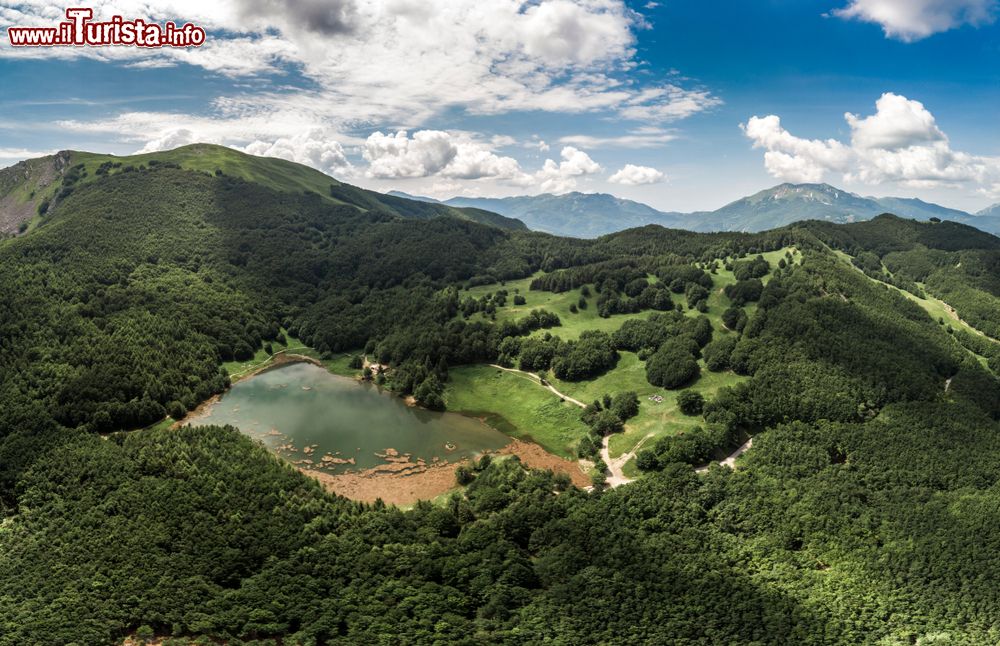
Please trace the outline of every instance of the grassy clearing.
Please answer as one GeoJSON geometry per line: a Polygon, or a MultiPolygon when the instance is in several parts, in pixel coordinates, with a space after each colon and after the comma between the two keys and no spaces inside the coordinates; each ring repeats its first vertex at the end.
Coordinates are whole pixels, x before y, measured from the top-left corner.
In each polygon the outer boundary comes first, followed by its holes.
{"type": "MultiPolygon", "coordinates": [[[[354,377],[359,375],[361,371],[350,367],[351,358],[355,355],[362,353],[360,349],[354,352],[348,352],[340,354],[328,359],[321,358],[320,354],[294,337],[290,337],[282,330],[287,338],[287,343],[272,342],[272,350],[276,353],[297,354],[313,358],[325,367],[331,373],[343,376],[354,377]]],[[[262,349],[258,349],[253,357],[247,361],[234,361],[224,362],[223,365],[233,382],[247,377],[268,366],[273,360],[273,356],[262,349]]]]}
{"type": "MultiPolygon", "coordinates": [[[[496,321],[515,320],[522,318],[535,309],[544,309],[560,316],[562,325],[549,331],[567,340],[577,339],[584,330],[601,330],[609,333],[618,329],[624,321],[635,318],[645,319],[653,312],[649,311],[632,314],[620,314],[605,318],[598,316],[594,286],[590,284],[591,296],[587,299],[588,307],[575,313],[570,311],[570,306],[577,304],[581,295],[579,289],[558,293],[529,290],[533,277],[514,281],[509,281],[504,285],[497,284],[477,287],[461,292],[461,297],[481,298],[487,294],[504,289],[508,291],[507,305],[497,310],[496,321]],[[526,305],[514,306],[512,301],[516,292],[526,298],[526,305]]],[[[486,320],[482,313],[475,313],[469,321],[486,320]]],[[[544,334],[545,330],[537,333],[544,334]]]]}
{"type": "MultiPolygon", "coordinates": [[[[614,394],[627,391],[636,391],[640,400],[639,414],[627,423],[625,432],[611,437],[608,447],[613,458],[631,450],[640,440],[650,434],[654,436],[649,442],[660,436],[678,434],[704,424],[700,416],[692,417],[683,414],[678,410],[677,399],[680,390],[666,390],[652,385],[646,380],[645,363],[639,360],[635,353],[622,352],[618,365],[611,371],[593,380],[584,382],[567,382],[556,379],[550,374],[545,377],[560,391],[588,403],[601,398],[605,394],[614,394]],[[658,403],[648,399],[654,395],[663,396],[663,401],[658,403]]],[[[731,372],[713,373],[705,368],[703,362],[699,362],[702,368],[700,377],[687,388],[702,393],[706,400],[711,400],[722,387],[734,385],[745,379],[731,372]]]]}
{"type": "MultiPolygon", "coordinates": [[[[268,353],[262,348],[258,348],[251,359],[244,361],[233,361],[223,362],[223,366],[233,382],[250,375],[264,367],[272,361],[272,355],[268,353]]],[[[273,353],[281,352],[306,354],[304,353],[310,349],[297,339],[288,336],[286,332],[282,330],[286,337],[287,342],[283,344],[277,341],[271,342],[273,353]]]]}
{"type": "Polygon", "coordinates": [[[575,458],[576,445],[588,430],[580,420],[580,408],[567,402],[562,402],[549,391],[528,378],[486,366],[459,366],[449,370],[449,382],[444,396],[448,410],[483,418],[491,426],[513,437],[538,443],[551,453],[568,458],[575,458]]]}

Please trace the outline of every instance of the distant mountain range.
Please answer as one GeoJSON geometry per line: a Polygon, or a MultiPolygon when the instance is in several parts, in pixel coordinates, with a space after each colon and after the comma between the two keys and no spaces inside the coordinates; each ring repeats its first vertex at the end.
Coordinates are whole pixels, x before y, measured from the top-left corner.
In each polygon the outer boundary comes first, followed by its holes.
{"type": "MultiPolygon", "coordinates": [[[[886,212],[909,218],[925,220],[933,217],[967,224],[994,234],[1000,234],[1000,205],[996,205],[975,215],[913,198],[879,198],[859,196],[826,184],[791,184],[785,183],[738,200],[714,211],[686,213],[660,211],[645,204],[600,193],[590,194],[575,192],[559,195],[548,194],[502,198],[455,197],[440,203],[456,207],[482,209],[520,220],[531,229],[566,236],[590,238],[629,228],[650,224],[701,232],[716,231],[762,231],[809,219],[843,223],[869,219],[886,212]]],[[[429,202],[439,202],[429,198],[394,192],[389,194],[429,202]]]]}

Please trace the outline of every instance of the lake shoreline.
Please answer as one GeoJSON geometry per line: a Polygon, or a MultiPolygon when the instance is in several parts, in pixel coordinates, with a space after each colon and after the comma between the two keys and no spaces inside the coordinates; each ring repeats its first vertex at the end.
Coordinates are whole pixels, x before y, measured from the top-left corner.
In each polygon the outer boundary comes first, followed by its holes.
{"type": "MultiPolygon", "coordinates": [[[[389,505],[409,505],[421,500],[430,500],[459,487],[454,472],[461,464],[472,465],[471,458],[457,462],[440,462],[429,464],[412,462],[413,468],[405,471],[387,471],[378,467],[339,474],[333,474],[299,466],[299,470],[320,482],[327,491],[357,501],[372,503],[379,499],[389,505]]],[[[591,481],[581,468],[579,462],[567,460],[549,453],[539,445],[511,437],[511,442],[499,450],[483,451],[483,455],[516,456],[527,468],[548,470],[568,475],[574,485],[580,488],[590,486],[591,481]]]]}
{"type": "MultiPolygon", "coordinates": [[[[401,456],[406,466],[398,462],[336,473],[323,470],[309,460],[304,463],[280,452],[273,447],[268,447],[272,453],[321,483],[327,491],[356,501],[371,502],[380,499],[387,504],[408,505],[421,500],[433,499],[458,487],[454,470],[461,464],[470,464],[475,457],[452,461],[415,459],[408,454],[401,456]]],[[[497,449],[487,449],[478,454],[515,455],[529,468],[544,469],[568,475],[575,486],[584,487],[590,485],[590,479],[577,462],[550,453],[540,445],[517,438],[493,427],[480,416],[452,413],[480,424],[503,435],[508,443],[497,449]]],[[[350,381],[359,387],[364,385],[361,380],[334,373],[313,357],[297,354],[282,354],[242,376],[223,392],[211,397],[200,404],[181,420],[173,424],[171,428],[202,423],[227,393],[238,383],[267,372],[305,363],[321,368],[332,377],[350,381]]],[[[422,408],[412,402],[379,388],[378,393],[401,400],[408,407],[422,408]]],[[[249,437],[262,441],[246,430],[240,429],[249,437]]]]}

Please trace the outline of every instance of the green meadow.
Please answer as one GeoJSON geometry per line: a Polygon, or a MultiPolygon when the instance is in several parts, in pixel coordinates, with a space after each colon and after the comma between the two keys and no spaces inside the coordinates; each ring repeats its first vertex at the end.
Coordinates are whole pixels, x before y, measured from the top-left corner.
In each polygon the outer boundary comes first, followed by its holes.
{"type": "MultiPolygon", "coordinates": [[[[533,439],[552,452],[574,458],[575,445],[587,430],[579,420],[579,408],[569,403],[560,403],[558,397],[532,380],[485,366],[452,368],[446,395],[448,409],[473,414],[491,413],[498,428],[516,437],[533,439]]],[[[678,410],[677,397],[681,390],[667,390],[652,385],[646,380],[645,363],[633,352],[621,352],[619,361],[613,369],[591,380],[576,382],[560,381],[549,371],[541,375],[562,393],[588,404],[606,395],[635,390],[640,400],[639,414],[627,422],[625,432],[610,437],[609,447],[612,458],[631,451],[640,443],[652,443],[659,436],[680,434],[704,424],[700,416],[686,416],[678,410]]],[[[474,287],[461,292],[460,297],[479,298],[503,289],[508,292],[507,305],[496,309],[496,321],[518,320],[535,308],[557,313],[562,323],[559,327],[535,331],[534,335],[549,333],[567,340],[577,339],[586,329],[613,333],[628,319],[647,319],[653,312],[649,310],[633,314],[620,314],[602,318],[597,313],[595,288],[589,284],[588,307],[574,312],[569,308],[579,303],[582,288],[560,293],[529,290],[532,278],[474,287]],[[515,294],[525,297],[526,304],[513,306],[515,294]]],[[[724,292],[726,286],[737,282],[732,272],[720,266],[713,275],[713,285],[705,314],[712,323],[714,338],[732,333],[723,326],[720,315],[733,304],[724,292]]],[[[701,375],[685,389],[697,391],[710,401],[722,387],[732,386],[745,379],[729,371],[714,373],[707,370],[700,360],[701,375]]],[[[789,251],[794,263],[801,263],[802,255],[796,248],[786,248],[762,254],[774,269],[789,251]]],[[[686,315],[696,317],[703,313],[688,309],[683,295],[671,294],[673,301],[682,305],[686,315]]],[[[638,472],[630,460],[625,473],[635,477],[638,472]]],[[[750,315],[757,308],[754,302],[744,307],[750,315]]],[[[469,320],[484,320],[483,313],[475,313],[469,320]]],[[[761,280],[766,283],[770,274],[761,280]]]]}

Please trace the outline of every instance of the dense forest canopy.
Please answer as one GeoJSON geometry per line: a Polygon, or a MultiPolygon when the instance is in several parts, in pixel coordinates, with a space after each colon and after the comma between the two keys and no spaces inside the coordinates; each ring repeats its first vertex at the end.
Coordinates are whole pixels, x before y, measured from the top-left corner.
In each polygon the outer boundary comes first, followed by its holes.
{"type": "MultiPolygon", "coordinates": [[[[805,223],[761,234],[697,234],[651,226],[587,241],[496,228],[457,217],[413,218],[397,209],[359,209],[308,190],[286,191],[225,172],[146,162],[141,168],[81,166],[64,194],[29,234],[0,245],[0,644],[112,644],[134,633],[238,643],[539,643],[980,644],[1000,641],[995,583],[1000,575],[1000,382],[1000,240],[961,225],[920,223],[887,216],[855,225],[805,223]],[[468,487],[439,505],[423,503],[408,511],[339,499],[232,428],[136,429],[190,409],[229,384],[222,362],[247,356],[287,334],[323,353],[360,350],[393,367],[390,386],[436,406],[450,367],[490,361],[582,381],[613,368],[623,352],[638,353],[651,384],[682,390],[705,369],[746,377],[707,401],[685,393],[685,414],[701,417],[696,431],[660,439],[637,456],[645,476],[628,486],[584,493],[551,473],[525,470],[516,460],[482,460],[464,474],[468,487]],[[531,289],[557,293],[586,289],[603,316],[650,311],[649,317],[571,339],[560,336],[561,318],[539,309],[509,321],[492,317],[518,298],[501,283],[534,276],[531,289]],[[737,273],[720,336],[702,310],[719,266],[737,273]],[[756,441],[739,469],[693,470],[750,437],[756,441]],[[802,262],[771,265],[757,255],[795,245],[802,262]],[[955,320],[936,320],[923,305],[933,298],[956,308],[955,320]],[[466,287],[495,284],[489,298],[466,297],[466,287]]],[[[622,392],[582,412],[596,436],[613,433],[636,412],[635,393],[622,392]]]]}

